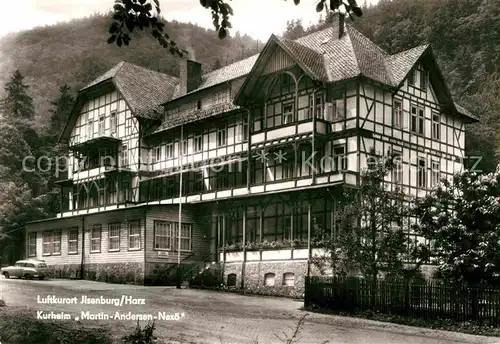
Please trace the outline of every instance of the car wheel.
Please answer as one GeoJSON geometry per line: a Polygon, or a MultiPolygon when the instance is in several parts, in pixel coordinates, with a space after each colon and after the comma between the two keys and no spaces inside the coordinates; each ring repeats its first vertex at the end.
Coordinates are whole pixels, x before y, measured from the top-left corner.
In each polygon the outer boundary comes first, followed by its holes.
{"type": "Polygon", "coordinates": [[[10,277],[9,273],[8,272],[4,272],[3,274],[6,279],[9,279],[10,277]]]}
{"type": "Polygon", "coordinates": [[[24,277],[26,279],[30,279],[33,277],[29,274],[25,274],[24,277]]]}

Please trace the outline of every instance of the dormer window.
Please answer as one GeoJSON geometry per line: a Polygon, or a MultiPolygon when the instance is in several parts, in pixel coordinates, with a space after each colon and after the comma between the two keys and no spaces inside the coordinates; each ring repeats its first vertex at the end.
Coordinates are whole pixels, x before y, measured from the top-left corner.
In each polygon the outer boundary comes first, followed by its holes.
{"type": "Polygon", "coordinates": [[[221,91],[223,92],[218,92],[213,94],[212,99],[214,105],[217,104],[219,104],[227,102],[227,94],[229,94],[225,91],[221,91]]]}

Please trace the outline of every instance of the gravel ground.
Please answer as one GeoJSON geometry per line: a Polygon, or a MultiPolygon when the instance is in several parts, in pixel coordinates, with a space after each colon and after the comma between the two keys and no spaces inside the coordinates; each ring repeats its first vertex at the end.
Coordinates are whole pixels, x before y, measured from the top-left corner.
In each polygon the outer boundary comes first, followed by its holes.
{"type": "MultiPolygon", "coordinates": [[[[39,310],[46,314],[53,312],[63,312],[71,315],[71,321],[81,318],[83,311],[96,316],[108,315],[110,319],[94,321],[83,319],[79,321],[91,324],[101,323],[109,326],[117,333],[124,333],[132,331],[138,321],[112,319],[118,311],[122,317],[131,314],[142,314],[148,316],[156,316],[163,315],[172,319],[156,319],[157,329],[155,333],[162,338],[180,340],[185,343],[208,344],[238,344],[255,343],[256,338],[260,344],[282,343],[275,335],[283,337],[285,333],[290,336],[298,321],[305,313],[300,310],[303,302],[282,298],[247,296],[218,292],[162,287],[150,287],[108,284],[88,281],[53,280],[35,281],[12,279],[7,280],[2,277],[0,281],[0,299],[4,300],[7,306],[31,312],[36,317],[39,310]],[[111,304],[80,304],[83,295],[93,298],[121,299],[123,295],[134,300],[132,304],[115,305],[111,304]],[[52,295],[58,298],[77,298],[77,304],[49,304],[37,302],[38,298],[44,299],[52,295]]],[[[458,333],[425,329],[385,323],[361,319],[312,313],[308,313],[298,343],[318,344],[327,341],[332,344],[397,344],[406,343],[417,344],[500,343],[500,338],[476,336],[458,333]]]]}

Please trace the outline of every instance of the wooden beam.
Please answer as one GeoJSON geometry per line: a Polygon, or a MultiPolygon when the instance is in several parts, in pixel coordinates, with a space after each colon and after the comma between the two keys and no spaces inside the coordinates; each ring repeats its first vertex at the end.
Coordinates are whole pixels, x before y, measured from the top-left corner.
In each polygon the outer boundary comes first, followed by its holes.
{"type": "Polygon", "coordinates": [[[308,251],[307,270],[307,277],[309,277],[311,272],[310,269],[311,271],[311,238],[312,222],[311,207],[311,203],[309,199],[308,200],[308,240],[307,238],[308,246],[308,251]]]}

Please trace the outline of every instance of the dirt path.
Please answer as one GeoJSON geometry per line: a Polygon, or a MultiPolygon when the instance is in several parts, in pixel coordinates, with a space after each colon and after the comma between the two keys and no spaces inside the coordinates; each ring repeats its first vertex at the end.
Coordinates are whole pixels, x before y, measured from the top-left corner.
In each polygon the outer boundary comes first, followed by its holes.
{"type": "MultiPolygon", "coordinates": [[[[46,281],[6,280],[2,278],[0,282],[0,298],[4,299],[7,306],[22,307],[31,310],[36,317],[39,310],[44,314],[62,312],[69,314],[74,322],[75,317],[82,318],[82,311],[91,316],[100,317],[108,315],[108,320],[98,320],[107,324],[118,331],[135,328],[136,320],[114,320],[117,311],[121,317],[133,314],[170,318],[172,320],[160,319],[156,320],[157,328],[156,334],[161,337],[182,339],[186,343],[207,343],[240,344],[253,343],[257,337],[260,343],[270,344],[281,343],[275,334],[283,336],[283,332],[290,333],[304,313],[300,309],[302,302],[286,299],[250,296],[196,290],[107,284],[95,282],[58,280],[46,281]],[[83,295],[89,298],[121,300],[123,295],[135,304],[126,304],[125,298],[123,305],[103,304],[80,304],[83,295]],[[48,296],[60,298],[76,298],[77,304],[43,304],[36,301],[45,301],[48,296]]],[[[419,344],[500,343],[500,338],[484,337],[395,325],[359,319],[309,313],[302,332],[300,343],[316,344],[328,341],[332,344],[399,344],[404,343],[419,344]]]]}

